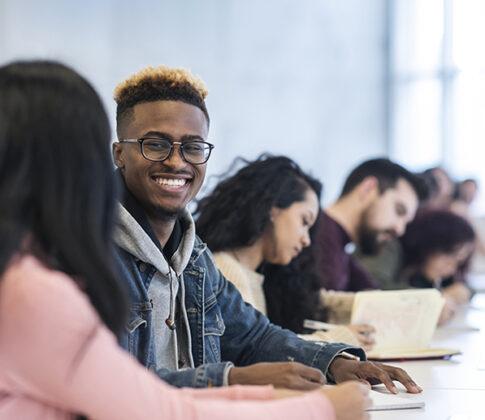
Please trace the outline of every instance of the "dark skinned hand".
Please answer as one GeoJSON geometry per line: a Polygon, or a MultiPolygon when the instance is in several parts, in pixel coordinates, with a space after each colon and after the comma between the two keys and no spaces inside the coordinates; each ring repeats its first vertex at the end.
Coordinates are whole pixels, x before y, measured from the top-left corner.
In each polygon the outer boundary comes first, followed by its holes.
{"type": "Polygon", "coordinates": [[[351,360],[341,357],[336,357],[332,362],[329,368],[330,372],[336,383],[352,380],[356,380],[371,386],[383,383],[389,391],[395,394],[399,391],[392,381],[397,381],[404,385],[408,393],[420,393],[422,390],[403,369],[379,363],[364,361],[351,360]]]}

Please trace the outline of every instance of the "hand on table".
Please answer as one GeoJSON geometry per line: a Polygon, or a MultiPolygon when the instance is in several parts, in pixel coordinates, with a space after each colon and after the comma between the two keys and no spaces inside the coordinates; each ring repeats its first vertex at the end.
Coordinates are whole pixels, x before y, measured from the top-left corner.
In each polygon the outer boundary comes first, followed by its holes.
{"type": "Polygon", "coordinates": [[[259,363],[245,367],[233,367],[229,372],[229,384],[256,385],[264,385],[271,384],[278,388],[285,388],[299,390],[311,390],[319,388],[326,383],[326,379],[324,375],[320,370],[295,362],[278,362],[276,363],[259,363]]]}
{"type": "Polygon", "coordinates": [[[422,390],[410,377],[403,369],[379,363],[368,362],[368,361],[363,362],[354,360],[350,360],[342,357],[336,357],[330,365],[329,370],[336,383],[352,380],[356,380],[366,384],[369,386],[383,383],[389,391],[395,394],[399,392],[393,382],[395,380],[401,383],[409,393],[420,393],[422,390]]]}
{"type": "Polygon", "coordinates": [[[359,342],[360,345],[367,351],[371,350],[375,344],[375,340],[374,336],[375,332],[375,328],[370,325],[366,324],[352,324],[347,326],[352,332],[359,342]]]}
{"type": "MultiPolygon", "coordinates": [[[[322,388],[321,391],[330,401],[334,408],[337,420],[368,420],[370,415],[364,411],[371,405],[371,400],[369,396],[369,388],[363,384],[355,381],[350,381],[331,387],[322,388]]],[[[280,399],[304,395],[304,392],[285,389],[275,389],[275,398],[280,399]]]]}

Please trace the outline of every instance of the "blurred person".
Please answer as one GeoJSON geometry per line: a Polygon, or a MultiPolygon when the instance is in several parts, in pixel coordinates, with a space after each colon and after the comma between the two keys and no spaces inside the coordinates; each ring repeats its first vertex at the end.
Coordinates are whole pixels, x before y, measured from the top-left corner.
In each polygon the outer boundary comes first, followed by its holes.
{"type": "MultiPolygon", "coordinates": [[[[308,390],[319,388],[326,379],[337,383],[355,378],[372,384],[378,377],[391,392],[398,392],[392,380],[401,381],[409,392],[421,392],[419,388],[402,369],[355,360],[366,358],[362,349],[339,343],[314,343],[303,340],[293,333],[271,324],[265,316],[243,301],[239,292],[217,269],[206,245],[196,236],[194,223],[187,207],[202,186],[213,145],[208,142],[209,116],[205,102],[207,91],[202,81],[185,70],[161,67],[141,70],[116,87],[118,141],[113,144],[114,160],[125,192],[119,210],[115,238],[124,281],[129,291],[132,304],[126,332],[120,343],[143,364],[174,386],[208,387],[238,384],[272,384],[276,386],[308,390]]],[[[254,203],[254,211],[258,210],[258,203],[254,203]]]]}
{"type": "Polygon", "coordinates": [[[478,193],[478,182],[474,179],[469,178],[462,181],[457,184],[455,195],[455,199],[460,200],[470,205],[476,198],[478,193]]]}
{"type": "Polygon", "coordinates": [[[472,216],[470,212],[470,208],[473,202],[476,198],[478,193],[478,184],[476,180],[472,179],[466,179],[456,184],[453,200],[450,206],[450,210],[459,215],[468,219],[468,220],[472,220],[472,216]]]}
{"type": "Polygon", "coordinates": [[[425,207],[428,209],[433,209],[449,210],[452,202],[455,188],[455,185],[453,180],[447,171],[441,167],[434,167],[428,169],[423,172],[423,176],[427,176],[433,178],[437,188],[425,203],[425,207]]]}
{"type": "Polygon", "coordinates": [[[476,272],[485,272],[485,218],[478,216],[472,214],[471,207],[477,196],[479,191],[478,186],[478,182],[474,179],[469,178],[457,183],[456,186],[454,198],[450,208],[453,212],[467,219],[474,229],[476,234],[476,246],[471,265],[471,271],[476,272]]]}
{"type": "MultiPolygon", "coordinates": [[[[224,276],[236,286],[245,301],[262,313],[266,315],[266,299],[262,284],[269,279],[257,269],[270,264],[285,267],[310,245],[310,231],[319,213],[319,205],[322,186],[320,182],[303,172],[297,164],[287,157],[264,155],[254,161],[241,160],[245,165],[231,176],[226,176],[215,188],[212,193],[200,200],[195,214],[199,216],[196,224],[198,233],[214,253],[214,258],[217,266],[224,276]]],[[[339,341],[368,348],[374,343],[370,333],[374,330],[369,326],[340,326],[324,334],[316,334],[308,338],[335,342],[339,341]],[[370,334],[357,334],[359,329],[370,334]]],[[[280,277],[275,275],[274,280],[278,282],[280,277]]],[[[307,300],[304,305],[310,306],[307,300]]]]}
{"type": "MultiPolygon", "coordinates": [[[[403,252],[401,243],[399,238],[395,238],[382,244],[378,252],[372,255],[364,254],[358,246],[354,255],[357,259],[376,281],[379,289],[390,290],[405,289],[409,287],[408,282],[403,280],[400,276],[403,264],[403,252]]],[[[427,203],[433,199],[439,190],[437,181],[434,175],[429,171],[418,173],[415,174],[421,180],[427,191],[426,199],[420,201],[417,213],[422,209],[427,207],[427,203]]]]}
{"type": "Polygon", "coordinates": [[[100,99],[88,82],[68,67],[54,62],[31,61],[13,63],[0,68],[0,202],[9,204],[0,208],[0,232],[2,239],[0,254],[0,413],[1,419],[65,419],[74,417],[124,420],[149,419],[259,419],[302,418],[334,420],[369,419],[364,410],[369,404],[366,386],[352,382],[300,396],[295,391],[275,390],[270,387],[236,387],[206,390],[180,390],[166,385],[121,349],[117,342],[128,315],[127,299],[117,277],[112,241],[116,186],[111,164],[109,123],[100,99]]]}
{"type": "Polygon", "coordinates": [[[401,277],[412,287],[429,288],[433,287],[441,290],[447,301],[447,306],[442,317],[443,322],[452,316],[455,306],[468,302],[473,293],[466,281],[466,277],[469,261],[475,247],[476,234],[467,220],[449,211],[437,210],[428,210],[418,215],[414,221],[410,223],[406,232],[401,239],[404,258],[401,277]]]}
{"type": "Polygon", "coordinates": [[[316,270],[320,287],[330,291],[357,291],[377,288],[378,284],[356,259],[353,255],[357,244],[363,254],[372,255],[378,253],[383,244],[400,236],[404,233],[406,226],[414,217],[420,201],[426,198],[427,190],[422,180],[401,166],[387,159],[379,158],[366,161],[356,167],[347,178],[339,199],[322,212],[322,220],[315,234],[315,239],[312,244],[316,260],[316,270]]]}

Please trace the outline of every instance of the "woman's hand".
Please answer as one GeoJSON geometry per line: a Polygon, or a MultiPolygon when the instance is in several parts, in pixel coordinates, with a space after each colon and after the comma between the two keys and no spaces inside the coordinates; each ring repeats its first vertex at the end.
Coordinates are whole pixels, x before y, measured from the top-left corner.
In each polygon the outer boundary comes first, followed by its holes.
{"type": "Polygon", "coordinates": [[[358,340],[360,345],[367,351],[371,350],[375,344],[375,337],[374,339],[375,332],[375,328],[370,325],[366,324],[352,324],[347,326],[358,340]]]}
{"type": "MultiPolygon", "coordinates": [[[[328,387],[322,387],[321,390],[315,392],[322,392],[330,401],[335,411],[337,420],[367,420],[370,418],[368,414],[365,410],[371,406],[371,400],[368,395],[369,391],[369,387],[356,381],[349,381],[336,386],[328,387]]],[[[274,395],[276,399],[296,397],[304,394],[304,392],[285,389],[275,389],[274,395]]]]}
{"type": "Polygon", "coordinates": [[[438,325],[442,325],[445,324],[451,320],[455,314],[457,310],[457,305],[456,301],[452,298],[448,297],[445,295],[443,295],[445,302],[438,321],[438,325]]]}
{"type": "Polygon", "coordinates": [[[335,411],[337,420],[366,420],[370,418],[369,414],[365,410],[370,407],[372,402],[369,396],[369,387],[361,383],[354,381],[349,381],[333,387],[323,388],[322,391],[332,403],[335,411]]]}
{"type": "Polygon", "coordinates": [[[463,283],[459,282],[455,282],[442,290],[442,293],[445,298],[450,298],[454,300],[458,304],[465,304],[469,302],[471,298],[471,292],[469,288],[463,283]]]}

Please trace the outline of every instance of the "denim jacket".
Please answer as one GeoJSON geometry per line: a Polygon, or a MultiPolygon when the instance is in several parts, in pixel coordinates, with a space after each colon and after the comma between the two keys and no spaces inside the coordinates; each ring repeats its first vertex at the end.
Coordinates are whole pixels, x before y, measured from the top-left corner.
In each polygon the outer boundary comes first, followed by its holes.
{"type": "MultiPolygon", "coordinates": [[[[137,358],[142,364],[156,372],[160,378],[175,386],[182,387],[204,387],[224,385],[231,365],[244,366],[260,362],[295,361],[320,369],[324,374],[328,374],[328,367],[336,355],[343,351],[351,352],[364,359],[366,354],[360,349],[343,344],[305,341],[292,332],[272,324],[266,317],[244,301],[237,290],[217,269],[211,254],[204,243],[197,237],[189,260],[179,279],[185,286],[179,288],[177,299],[177,307],[184,307],[188,318],[188,341],[193,367],[172,371],[165,369],[156,370],[155,359],[154,336],[152,321],[152,305],[148,297],[148,289],[150,282],[156,271],[155,267],[140,261],[128,251],[118,247],[118,255],[121,268],[121,274],[127,286],[131,303],[130,317],[125,333],[121,339],[121,345],[137,358]]],[[[180,328],[184,329],[185,323],[179,321],[180,328]]]]}

